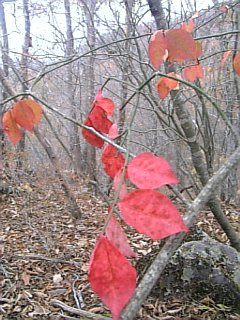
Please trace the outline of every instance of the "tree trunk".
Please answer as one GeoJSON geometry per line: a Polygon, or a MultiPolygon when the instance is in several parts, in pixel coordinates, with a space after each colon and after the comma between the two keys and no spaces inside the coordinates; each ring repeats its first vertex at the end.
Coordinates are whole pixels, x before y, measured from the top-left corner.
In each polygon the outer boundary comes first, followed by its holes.
{"type": "MultiPolygon", "coordinates": [[[[81,169],[81,164],[80,166],[81,158],[81,153],[79,133],[79,129],[76,124],[70,123],[70,152],[72,155],[75,173],[79,173],[81,169]]],[[[75,89],[76,85],[74,83],[73,72],[74,64],[67,64],[66,81],[66,87],[68,103],[70,106],[70,117],[75,120],[77,120],[77,106],[75,100],[75,89]]],[[[72,29],[71,16],[71,9],[69,0],[64,0],[65,13],[66,21],[67,36],[66,43],[66,57],[71,57],[74,53],[74,42],[72,29]]]]}
{"type": "MultiPolygon", "coordinates": [[[[88,45],[90,50],[94,49],[96,40],[94,18],[96,11],[97,0],[84,1],[80,0],[82,2],[87,26],[87,39],[88,45]]],[[[85,85],[87,86],[87,109],[86,113],[88,113],[91,107],[91,104],[94,99],[95,95],[95,81],[94,62],[95,58],[92,52],[87,60],[86,73],[86,81],[85,85]]],[[[87,142],[85,152],[85,160],[87,172],[90,180],[95,181],[96,179],[96,148],[88,143],[87,142]]]]}
{"type": "MultiPolygon", "coordinates": [[[[7,28],[4,9],[3,2],[3,0],[0,0],[0,21],[3,41],[2,42],[2,57],[4,76],[8,78],[9,70],[9,65],[8,61],[9,53],[9,48],[8,37],[7,28]]],[[[5,139],[5,138],[2,126],[3,105],[1,103],[0,105],[0,161],[6,160],[5,158],[4,160],[5,139]]],[[[3,100],[7,98],[7,93],[4,87],[3,86],[2,92],[2,96],[3,100]]],[[[7,160],[5,163],[5,165],[8,166],[7,160]]]]}

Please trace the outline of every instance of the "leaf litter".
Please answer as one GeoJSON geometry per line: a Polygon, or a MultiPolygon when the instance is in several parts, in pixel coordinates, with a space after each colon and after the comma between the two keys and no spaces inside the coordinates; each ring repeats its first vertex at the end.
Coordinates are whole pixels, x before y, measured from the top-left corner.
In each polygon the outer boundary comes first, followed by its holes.
{"type": "MultiPolygon", "coordinates": [[[[58,182],[54,178],[48,177],[48,181],[39,176],[32,185],[29,181],[21,186],[16,193],[0,195],[0,320],[19,319],[64,319],[64,314],[70,318],[73,314],[63,311],[51,303],[54,298],[72,308],[82,308],[87,311],[96,313],[106,317],[110,317],[110,312],[93,292],[89,285],[88,276],[89,260],[98,237],[107,215],[107,204],[101,199],[88,192],[78,180],[72,186],[79,205],[83,213],[83,218],[78,223],[68,212],[64,197],[58,182]],[[23,188],[26,184],[29,188],[23,188]]],[[[239,316],[233,313],[225,306],[216,305],[213,301],[187,301],[183,296],[182,300],[172,298],[165,301],[161,301],[150,295],[140,310],[137,319],[159,319],[166,320],[189,319],[225,319],[240,320],[239,316]]],[[[155,257],[162,242],[150,240],[147,236],[136,233],[128,226],[122,225],[129,237],[130,245],[138,255],[139,259],[150,254],[155,257]]],[[[226,240],[209,212],[197,222],[211,235],[216,234],[218,239],[226,242],[226,240]]],[[[234,217],[235,208],[229,207],[225,210],[234,217]]],[[[132,259],[132,264],[136,265],[138,259],[132,259]]],[[[147,265],[142,265],[142,271],[147,265]]],[[[236,217],[232,222],[237,223],[236,217]]]]}

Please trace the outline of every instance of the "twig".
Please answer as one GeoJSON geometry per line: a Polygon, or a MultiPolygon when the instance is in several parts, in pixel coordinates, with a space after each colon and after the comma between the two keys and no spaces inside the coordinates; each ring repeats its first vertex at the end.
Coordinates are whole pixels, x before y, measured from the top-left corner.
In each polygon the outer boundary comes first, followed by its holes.
{"type": "Polygon", "coordinates": [[[73,283],[72,287],[74,299],[76,303],[78,309],[81,309],[85,307],[84,301],[82,295],[82,289],[81,291],[76,289],[76,282],[80,280],[78,279],[76,279],[73,283]]]}
{"type": "Polygon", "coordinates": [[[55,258],[51,258],[40,255],[32,254],[28,254],[30,255],[15,255],[10,258],[16,259],[29,260],[36,260],[47,261],[51,263],[57,263],[68,264],[72,265],[77,266],[79,267],[81,264],[77,262],[64,260],[64,259],[55,258]]]}
{"type": "Polygon", "coordinates": [[[81,310],[73,307],[71,307],[56,299],[52,299],[51,301],[50,299],[50,304],[53,306],[59,307],[65,311],[66,311],[73,314],[77,315],[82,316],[88,319],[105,320],[111,320],[111,318],[107,317],[106,317],[92,313],[88,311],[81,310]]]}

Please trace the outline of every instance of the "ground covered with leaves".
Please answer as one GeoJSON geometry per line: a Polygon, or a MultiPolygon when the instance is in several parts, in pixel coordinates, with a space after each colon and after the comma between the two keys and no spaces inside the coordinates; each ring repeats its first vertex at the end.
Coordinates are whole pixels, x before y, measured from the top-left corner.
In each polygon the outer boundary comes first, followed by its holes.
{"type": "MultiPolygon", "coordinates": [[[[87,275],[89,260],[97,237],[104,223],[107,213],[107,204],[100,196],[96,196],[77,180],[71,183],[79,206],[83,214],[80,221],[74,220],[68,210],[67,203],[58,181],[54,178],[39,176],[29,179],[25,179],[11,190],[0,195],[0,320],[9,319],[89,319],[99,319],[110,316],[109,312],[90,288],[87,275]],[[79,310],[89,312],[85,315],[80,315],[79,310]]],[[[228,306],[217,304],[207,296],[200,301],[190,301],[183,296],[182,299],[171,297],[163,301],[157,298],[155,292],[154,296],[150,295],[139,312],[137,319],[159,319],[163,320],[194,319],[218,320],[225,319],[239,320],[240,316],[233,312],[228,306]]],[[[144,236],[138,234],[126,227],[131,238],[131,246],[137,253],[139,258],[131,262],[136,265],[140,259],[149,254],[155,255],[159,246],[159,242],[150,240],[144,236]]],[[[216,235],[221,241],[227,241],[219,228],[210,214],[204,213],[198,223],[211,235],[216,235]]],[[[228,213],[237,208],[228,207],[228,213]]],[[[142,274],[146,266],[142,265],[142,274]]]]}

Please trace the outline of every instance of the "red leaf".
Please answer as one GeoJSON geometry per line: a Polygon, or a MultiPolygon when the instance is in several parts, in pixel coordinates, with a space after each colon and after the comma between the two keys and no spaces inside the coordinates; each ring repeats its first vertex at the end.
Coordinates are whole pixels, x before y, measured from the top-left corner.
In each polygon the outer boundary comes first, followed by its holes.
{"type": "Polygon", "coordinates": [[[109,130],[108,137],[109,135],[109,138],[113,139],[117,138],[119,134],[118,131],[118,127],[116,123],[113,123],[113,124],[109,130]]]}
{"type": "Polygon", "coordinates": [[[240,52],[238,52],[235,56],[233,63],[234,68],[237,74],[240,76],[240,52]]]}
{"type": "Polygon", "coordinates": [[[174,234],[184,231],[187,232],[188,230],[178,210],[166,196],[154,190],[136,190],[131,192],[118,202],[118,206],[126,223],[135,228],[139,232],[147,235],[154,240],[162,239],[174,234]]]}
{"type": "Polygon", "coordinates": [[[113,146],[109,144],[104,148],[104,149],[102,153],[101,160],[103,164],[105,172],[111,177],[114,178],[114,177],[118,172],[124,166],[125,160],[124,156],[113,146]]]}
{"type": "MultiPolygon", "coordinates": [[[[161,99],[162,99],[166,98],[170,91],[178,87],[179,82],[177,80],[169,79],[171,78],[162,77],[158,80],[157,85],[157,91],[161,99]]],[[[171,72],[167,74],[174,77],[178,77],[177,76],[175,73],[171,72]]]]}
{"type": "Polygon", "coordinates": [[[107,115],[105,111],[99,106],[95,104],[88,117],[89,118],[91,122],[93,127],[98,131],[104,133],[108,133],[111,126],[112,126],[112,122],[107,118],[107,115]]]}
{"type": "Polygon", "coordinates": [[[89,273],[89,280],[93,291],[97,293],[101,299],[110,309],[112,313],[113,319],[117,320],[122,310],[130,299],[136,287],[136,271],[128,261],[112,243],[102,235],[100,235],[91,257],[89,273]]]}
{"type": "MultiPolygon", "coordinates": [[[[120,170],[115,174],[113,182],[113,185],[115,192],[118,192],[120,181],[121,183],[122,170],[120,170]]],[[[119,195],[119,199],[122,199],[127,193],[127,188],[124,182],[122,182],[122,183],[119,195]]],[[[125,175],[124,179],[126,177],[126,173],[125,175]]]]}
{"type": "Polygon", "coordinates": [[[176,61],[178,62],[182,62],[186,60],[195,60],[199,57],[201,52],[197,50],[196,49],[196,44],[191,34],[188,32],[182,29],[174,29],[170,30],[167,30],[165,34],[167,42],[168,56],[168,60],[172,62],[176,61]]]}
{"type": "Polygon", "coordinates": [[[115,217],[113,213],[108,224],[105,232],[108,239],[110,241],[115,245],[124,256],[129,257],[137,257],[137,255],[131,248],[128,242],[127,236],[116,218],[115,217]]]}
{"type": "MultiPolygon", "coordinates": [[[[104,140],[99,137],[95,134],[84,128],[82,129],[82,133],[84,137],[89,143],[98,148],[102,148],[102,147],[104,144],[104,140]]],[[[91,127],[93,127],[93,126],[89,118],[87,118],[84,123],[84,125],[91,127]]]]}
{"type": "Polygon", "coordinates": [[[29,131],[32,131],[33,128],[35,123],[35,116],[32,109],[31,108],[25,101],[26,100],[22,100],[15,103],[12,110],[12,115],[17,124],[18,124],[23,128],[24,128],[29,131]]]}
{"type": "Polygon", "coordinates": [[[112,115],[114,111],[114,104],[112,100],[108,98],[102,97],[104,98],[100,98],[102,99],[96,101],[95,104],[96,106],[100,107],[105,111],[107,115],[112,115]]]}
{"type": "Polygon", "coordinates": [[[12,115],[12,111],[10,110],[3,114],[2,121],[3,128],[4,132],[8,135],[9,139],[15,144],[21,140],[22,139],[22,135],[21,131],[19,127],[15,121],[12,115]]]}
{"type": "Polygon", "coordinates": [[[96,95],[93,107],[95,106],[99,106],[100,107],[105,111],[107,115],[112,115],[114,111],[115,106],[114,105],[113,101],[111,99],[103,97],[101,89],[100,91],[99,89],[96,95]]]}
{"type": "Polygon", "coordinates": [[[204,78],[203,77],[203,70],[201,65],[199,64],[198,64],[194,66],[189,66],[184,68],[183,71],[183,77],[190,82],[193,82],[199,78],[200,79],[204,78]]]}
{"type": "Polygon", "coordinates": [[[175,183],[179,183],[175,175],[167,161],[162,157],[158,157],[149,152],[144,152],[134,158],[129,164],[127,168],[128,176],[132,183],[134,183],[138,188],[143,189],[153,189],[158,188],[164,185],[175,183]]]}
{"type": "Polygon", "coordinates": [[[150,41],[148,47],[148,53],[150,61],[153,67],[157,70],[159,69],[162,62],[163,62],[164,58],[166,55],[167,45],[165,35],[163,30],[159,30],[155,32],[154,32],[150,39],[150,41]]]}

